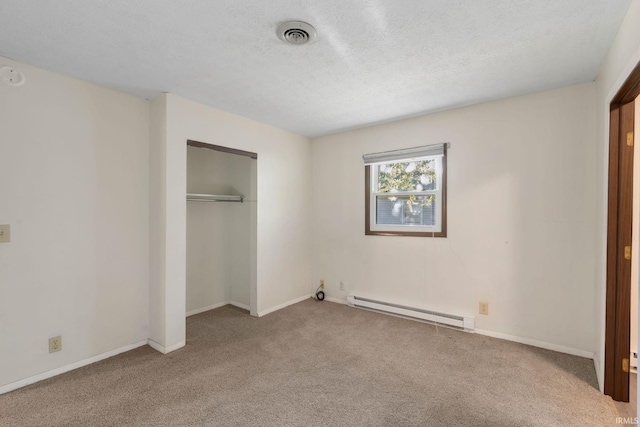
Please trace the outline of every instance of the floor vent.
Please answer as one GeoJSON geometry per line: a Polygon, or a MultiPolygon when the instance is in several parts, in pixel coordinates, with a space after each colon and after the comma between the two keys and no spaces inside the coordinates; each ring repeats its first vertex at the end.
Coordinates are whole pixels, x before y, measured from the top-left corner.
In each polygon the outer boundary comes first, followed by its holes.
{"type": "Polygon", "coordinates": [[[473,317],[448,314],[394,303],[371,299],[351,294],[347,298],[347,304],[351,307],[363,308],[385,313],[428,322],[440,325],[444,325],[469,332],[474,332],[475,328],[473,317]]]}

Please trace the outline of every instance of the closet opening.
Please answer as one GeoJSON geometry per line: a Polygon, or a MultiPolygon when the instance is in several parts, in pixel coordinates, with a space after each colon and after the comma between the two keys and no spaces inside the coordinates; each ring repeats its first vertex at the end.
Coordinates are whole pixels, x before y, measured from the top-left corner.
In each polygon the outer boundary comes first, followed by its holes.
{"type": "Polygon", "coordinates": [[[187,140],[187,180],[186,197],[187,203],[186,238],[186,317],[231,304],[245,311],[253,316],[257,316],[257,153],[197,141],[187,140]]]}

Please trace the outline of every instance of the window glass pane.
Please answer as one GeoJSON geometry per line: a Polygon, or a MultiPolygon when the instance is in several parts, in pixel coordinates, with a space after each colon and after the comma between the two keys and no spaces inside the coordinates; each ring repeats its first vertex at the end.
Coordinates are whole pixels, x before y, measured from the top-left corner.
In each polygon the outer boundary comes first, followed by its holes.
{"type": "Polygon", "coordinates": [[[437,185],[436,180],[436,159],[428,159],[419,161],[391,163],[379,165],[377,169],[378,188],[378,192],[411,191],[435,190],[437,185]]]}
{"type": "Polygon", "coordinates": [[[436,199],[435,195],[415,196],[385,196],[376,196],[376,214],[377,212],[376,224],[387,225],[426,226],[436,226],[436,199]]]}

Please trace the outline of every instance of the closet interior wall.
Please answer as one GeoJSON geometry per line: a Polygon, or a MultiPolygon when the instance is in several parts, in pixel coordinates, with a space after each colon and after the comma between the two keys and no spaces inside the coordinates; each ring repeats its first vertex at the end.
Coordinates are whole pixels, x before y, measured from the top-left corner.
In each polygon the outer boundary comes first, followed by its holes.
{"type": "Polygon", "coordinates": [[[187,193],[227,195],[244,195],[244,202],[215,202],[187,201],[187,255],[186,306],[187,316],[228,304],[232,304],[249,310],[250,302],[252,251],[251,244],[251,221],[255,219],[256,201],[256,193],[257,161],[245,156],[203,148],[187,146],[187,193]]]}

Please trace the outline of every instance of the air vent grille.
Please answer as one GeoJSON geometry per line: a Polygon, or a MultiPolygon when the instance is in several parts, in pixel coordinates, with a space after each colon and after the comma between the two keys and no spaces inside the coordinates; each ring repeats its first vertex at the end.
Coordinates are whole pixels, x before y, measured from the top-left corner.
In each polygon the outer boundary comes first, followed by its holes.
{"type": "Polygon", "coordinates": [[[296,44],[303,44],[308,42],[309,38],[309,34],[305,31],[301,29],[291,29],[284,32],[284,37],[289,43],[296,44]]]}
{"type": "Polygon", "coordinates": [[[275,32],[281,40],[294,45],[302,45],[314,41],[316,37],[316,29],[308,23],[300,21],[288,21],[280,24],[275,32]]]}

